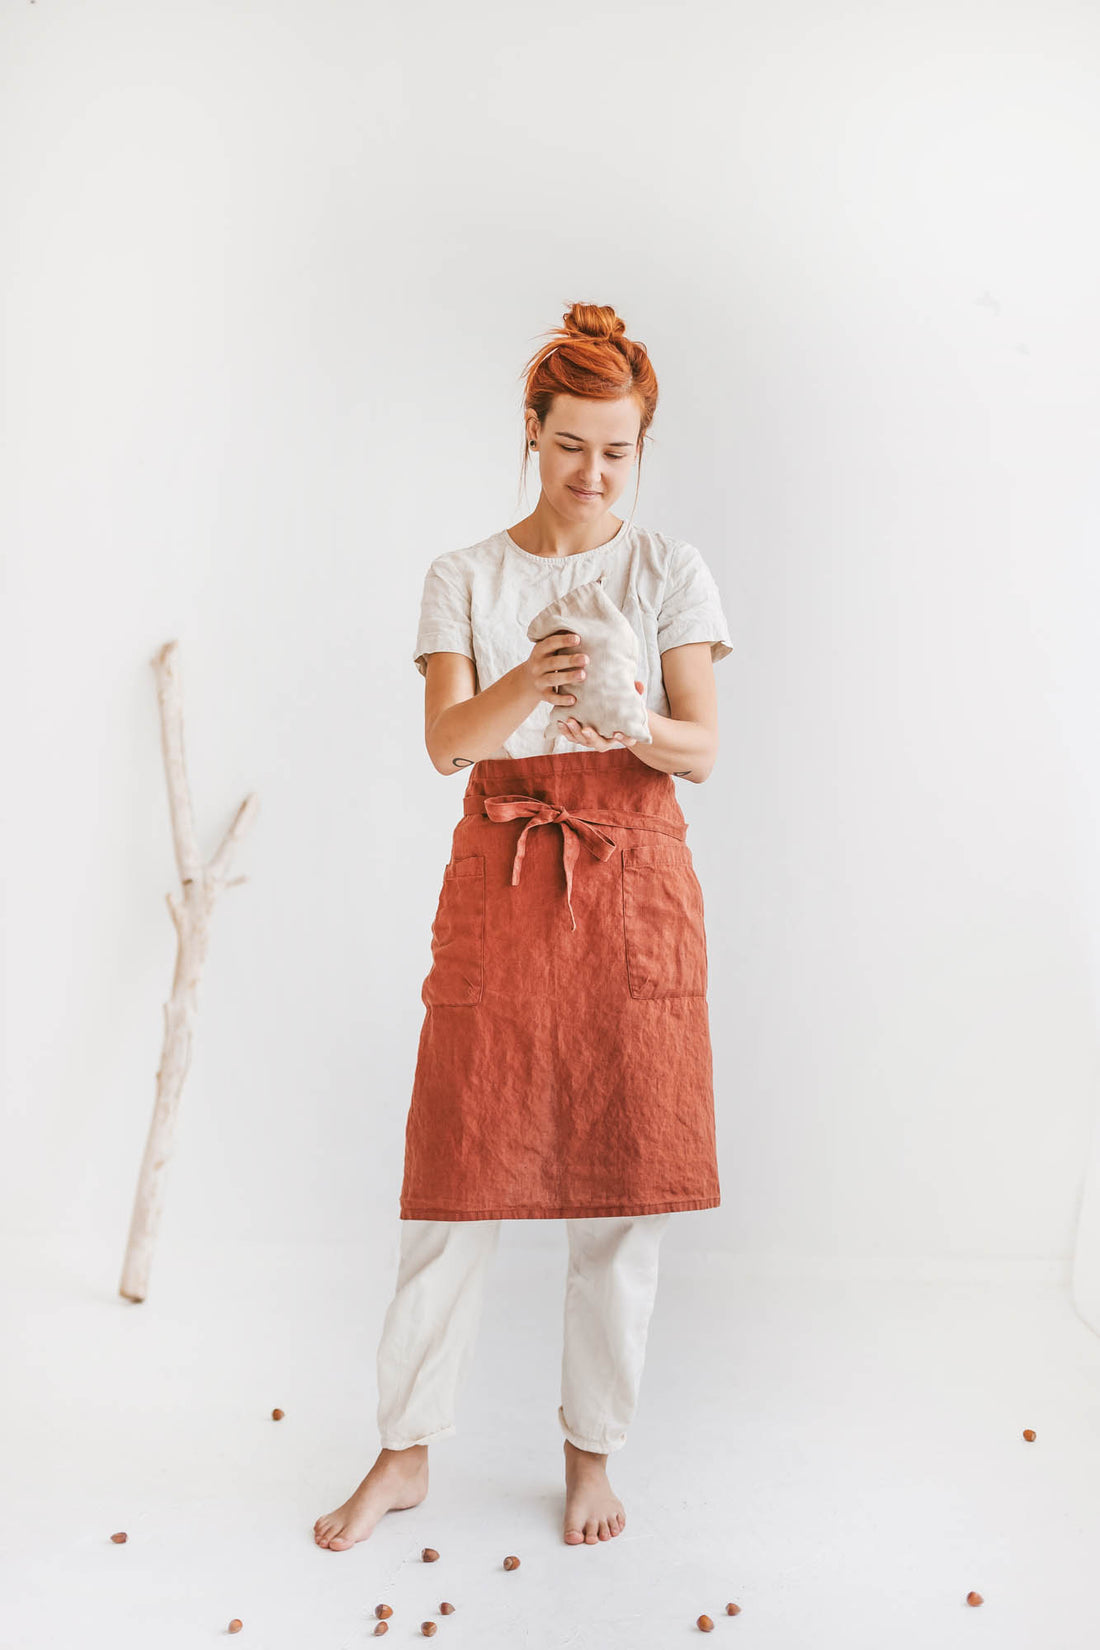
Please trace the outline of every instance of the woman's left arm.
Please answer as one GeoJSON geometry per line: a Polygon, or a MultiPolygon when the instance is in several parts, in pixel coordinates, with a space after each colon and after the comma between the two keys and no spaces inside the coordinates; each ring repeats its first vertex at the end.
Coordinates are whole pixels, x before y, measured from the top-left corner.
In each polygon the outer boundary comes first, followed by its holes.
{"type": "Polygon", "coordinates": [[[665,688],[671,713],[667,718],[649,708],[647,715],[652,744],[635,743],[631,748],[639,759],[656,769],[700,783],[709,777],[717,757],[718,747],[717,699],[711,645],[708,641],[681,644],[668,649],[660,656],[665,688]]]}
{"type": "MultiPolygon", "coordinates": [[[[602,739],[594,728],[581,726],[573,717],[569,719],[568,738],[588,748],[605,750],[626,745],[651,768],[701,783],[711,774],[718,751],[717,702],[711,643],[702,641],[681,644],[668,649],[661,656],[663,679],[671,713],[667,718],[648,708],[647,715],[652,742],[647,745],[617,734],[611,740],[602,739]]],[[[645,684],[637,681],[635,685],[644,698],[645,684]]]]}

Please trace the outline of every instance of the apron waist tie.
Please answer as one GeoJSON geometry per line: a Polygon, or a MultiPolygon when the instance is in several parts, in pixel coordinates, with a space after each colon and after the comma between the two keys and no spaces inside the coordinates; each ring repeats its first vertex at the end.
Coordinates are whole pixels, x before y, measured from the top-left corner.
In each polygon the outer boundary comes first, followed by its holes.
{"type": "Polygon", "coordinates": [[[573,932],[577,926],[571,900],[573,870],[582,844],[597,860],[606,861],[618,847],[614,839],[598,828],[600,824],[620,824],[657,830],[683,839],[687,827],[658,817],[641,814],[599,812],[586,816],[539,798],[522,794],[505,794],[494,797],[472,797],[465,802],[464,813],[484,813],[491,820],[502,821],[526,816],[527,823],[519,835],[513,857],[511,885],[518,883],[526,850],[526,838],[531,829],[542,824],[558,824],[562,830],[562,846],[566,888],[566,900],[573,932]]]}

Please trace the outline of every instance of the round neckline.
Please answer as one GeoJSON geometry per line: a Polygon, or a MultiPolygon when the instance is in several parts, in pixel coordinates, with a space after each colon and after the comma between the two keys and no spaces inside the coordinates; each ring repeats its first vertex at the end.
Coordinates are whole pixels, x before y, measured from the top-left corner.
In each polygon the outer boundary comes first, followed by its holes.
{"type": "Polygon", "coordinates": [[[622,540],[630,524],[629,518],[625,518],[615,536],[603,544],[583,551],[560,556],[548,556],[530,552],[519,546],[506,529],[502,530],[506,544],[523,557],[543,565],[561,565],[580,558],[611,550],[622,540]]]}

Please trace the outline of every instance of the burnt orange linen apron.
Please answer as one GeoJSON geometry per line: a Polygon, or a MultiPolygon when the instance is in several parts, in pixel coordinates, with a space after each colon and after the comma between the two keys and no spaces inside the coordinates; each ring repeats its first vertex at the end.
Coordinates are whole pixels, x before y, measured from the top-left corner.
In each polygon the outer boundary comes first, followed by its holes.
{"type": "Polygon", "coordinates": [[[716,1207],[719,1203],[703,901],[672,776],[651,768],[625,747],[477,761],[470,772],[432,927],[431,966],[420,991],[425,1008],[406,1129],[401,1219],[466,1220],[619,1216],[716,1207]]]}

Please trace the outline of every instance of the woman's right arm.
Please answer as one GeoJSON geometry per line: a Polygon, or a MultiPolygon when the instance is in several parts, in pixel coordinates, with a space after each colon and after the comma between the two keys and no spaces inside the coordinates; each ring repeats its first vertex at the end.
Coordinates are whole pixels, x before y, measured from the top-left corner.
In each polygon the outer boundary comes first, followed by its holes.
{"type": "Polygon", "coordinates": [[[535,643],[529,657],[483,690],[476,692],[474,661],[463,653],[437,651],[426,656],[425,687],[425,742],[432,764],[443,775],[467,767],[497,751],[542,699],[566,707],[577,702],[574,694],[554,692],[555,685],[582,679],[587,655],[570,650],[580,642],[576,635],[556,633],[535,643]]]}

